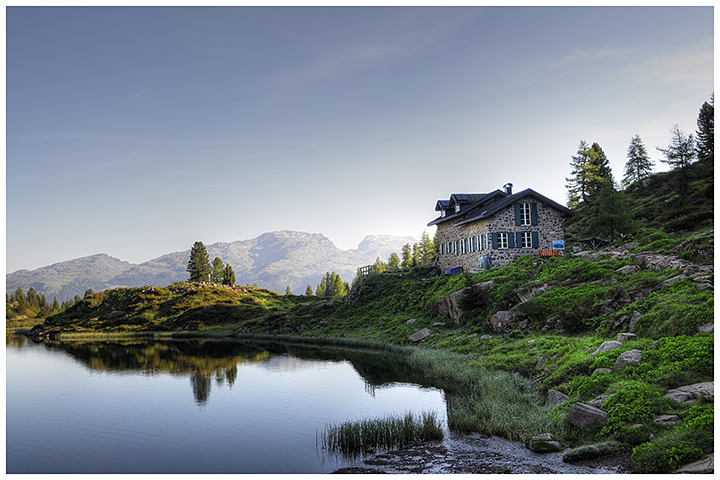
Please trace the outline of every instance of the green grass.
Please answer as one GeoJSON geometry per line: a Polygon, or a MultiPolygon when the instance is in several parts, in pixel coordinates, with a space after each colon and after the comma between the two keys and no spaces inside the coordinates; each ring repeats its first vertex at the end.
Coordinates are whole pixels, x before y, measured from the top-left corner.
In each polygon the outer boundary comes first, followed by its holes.
{"type": "Polygon", "coordinates": [[[367,453],[373,453],[406,447],[420,441],[427,441],[442,440],[444,435],[442,426],[434,413],[424,412],[418,415],[408,412],[401,416],[395,415],[374,419],[365,419],[359,421],[328,425],[318,437],[319,448],[325,453],[335,457],[339,457],[350,460],[355,460],[367,453]]]}

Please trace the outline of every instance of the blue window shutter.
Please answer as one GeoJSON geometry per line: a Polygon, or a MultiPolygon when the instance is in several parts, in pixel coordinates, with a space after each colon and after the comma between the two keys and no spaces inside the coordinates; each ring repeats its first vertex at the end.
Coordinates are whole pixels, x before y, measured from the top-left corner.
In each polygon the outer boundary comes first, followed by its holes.
{"type": "Polygon", "coordinates": [[[508,248],[516,248],[515,241],[515,236],[512,232],[508,232],[508,248]]]}
{"type": "Polygon", "coordinates": [[[537,204],[534,202],[530,204],[531,206],[531,222],[533,226],[537,225],[538,223],[537,204]]]}
{"type": "Polygon", "coordinates": [[[516,232],[516,242],[517,248],[522,248],[523,245],[522,240],[522,232],[516,232]]]}
{"type": "Polygon", "coordinates": [[[520,203],[516,203],[515,205],[514,203],[515,213],[515,218],[516,226],[520,226],[521,224],[521,212],[522,204],[520,203]]]}
{"type": "Polygon", "coordinates": [[[497,232],[493,232],[492,235],[492,248],[497,250],[498,246],[497,232]]]}
{"type": "Polygon", "coordinates": [[[532,234],[532,242],[533,248],[538,248],[539,246],[539,232],[535,231],[533,231],[532,234]]]}

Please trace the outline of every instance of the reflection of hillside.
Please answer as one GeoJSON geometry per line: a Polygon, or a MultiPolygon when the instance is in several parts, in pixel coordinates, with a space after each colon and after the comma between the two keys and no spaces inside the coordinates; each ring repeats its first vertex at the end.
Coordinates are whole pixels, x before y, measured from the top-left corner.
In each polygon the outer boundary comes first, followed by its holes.
{"type": "Polygon", "coordinates": [[[196,403],[202,407],[209,399],[212,384],[233,386],[237,377],[239,363],[259,363],[268,369],[287,372],[303,370],[320,361],[350,362],[365,381],[368,392],[374,394],[374,389],[400,382],[427,385],[420,372],[410,368],[403,358],[386,352],[363,349],[346,349],[327,346],[291,345],[276,343],[257,343],[238,341],[205,340],[187,341],[149,341],[130,340],[124,341],[74,342],[49,341],[43,344],[49,349],[67,353],[93,371],[108,372],[135,372],[147,375],[168,374],[189,377],[196,403]]]}

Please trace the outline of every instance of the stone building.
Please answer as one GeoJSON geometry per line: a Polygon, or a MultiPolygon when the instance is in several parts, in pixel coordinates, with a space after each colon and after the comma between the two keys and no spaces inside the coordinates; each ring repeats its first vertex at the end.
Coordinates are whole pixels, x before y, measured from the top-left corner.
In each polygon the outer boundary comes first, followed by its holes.
{"type": "Polygon", "coordinates": [[[435,210],[440,212],[440,216],[428,224],[437,226],[438,248],[437,264],[442,270],[462,267],[465,272],[478,270],[486,266],[488,260],[493,267],[504,267],[517,258],[524,255],[543,256],[564,255],[564,236],[563,219],[576,214],[569,209],[530,189],[512,194],[512,184],[506,184],[503,189],[484,194],[452,194],[449,200],[438,200],[435,210]]]}

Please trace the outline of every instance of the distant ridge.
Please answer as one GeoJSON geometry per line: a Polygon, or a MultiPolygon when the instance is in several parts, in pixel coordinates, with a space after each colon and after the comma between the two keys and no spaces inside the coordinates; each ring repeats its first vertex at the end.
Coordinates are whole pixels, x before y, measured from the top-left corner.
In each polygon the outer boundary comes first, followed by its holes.
{"type": "MultiPolygon", "coordinates": [[[[236,283],[254,285],[283,293],[288,285],[295,295],[304,294],[308,284],[314,289],[326,272],[336,272],[345,281],[351,282],[354,278],[358,267],[374,263],[378,256],[384,261],[393,252],[400,254],[403,245],[418,242],[412,237],[382,235],[368,235],[360,243],[357,249],[341,250],[330,240],[321,234],[285,230],[265,233],[256,238],[228,243],[220,242],[206,246],[211,262],[216,256],[231,265],[235,273],[236,283]]],[[[176,281],[187,280],[189,276],[186,270],[190,249],[185,251],[169,253],[140,264],[134,264],[117,259],[103,253],[58,263],[33,270],[20,270],[6,275],[6,291],[11,293],[19,287],[26,291],[31,287],[51,301],[55,295],[61,302],[77,295],[82,296],[87,289],[98,291],[119,287],[137,287],[147,285],[166,286],[176,281]]]]}

